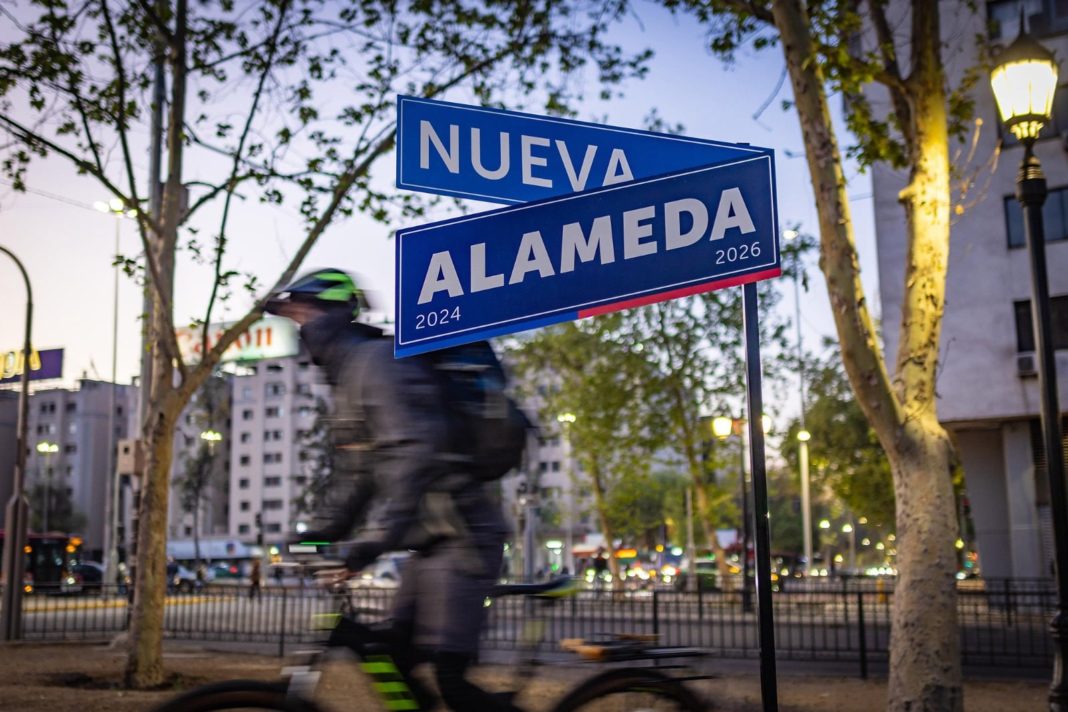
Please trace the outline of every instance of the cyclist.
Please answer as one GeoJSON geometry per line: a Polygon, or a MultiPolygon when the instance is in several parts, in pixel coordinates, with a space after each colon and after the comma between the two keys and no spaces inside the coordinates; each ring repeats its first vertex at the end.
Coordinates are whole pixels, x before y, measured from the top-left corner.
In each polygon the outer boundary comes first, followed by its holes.
{"type": "Polygon", "coordinates": [[[303,341],[314,361],[324,369],[335,400],[330,432],[335,464],[329,493],[302,540],[343,541],[357,528],[359,533],[347,556],[345,576],[352,576],[389,550],[409,549],[415,552],[405,565],[393,605],[394,659],[405,673],[420,659],[432,660],[440,695],[452,710],[518,710],[514,706],[472,684],[465,675],[476,654],[484,615],[484,600],[500,570],[507,525],[499,506],[484,485],[460,470],[448,456],[449,435],[442,392],[428,359],[394,359],[391,339],[383,338],[380,329],[355,321],[367,301],[350,276],[339,269],[323,269],[306,274],[269,300],[265,310],[297,321],[303,341]]]}

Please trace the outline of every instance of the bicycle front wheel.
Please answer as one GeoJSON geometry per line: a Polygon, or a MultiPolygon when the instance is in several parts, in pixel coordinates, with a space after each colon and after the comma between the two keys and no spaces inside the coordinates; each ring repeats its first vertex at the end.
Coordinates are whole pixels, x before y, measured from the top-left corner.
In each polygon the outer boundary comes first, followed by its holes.
{"type": "Polygon", "coordinates": [[[313,703],[288,694],[287,684],[283,682],[271,683],[247,680],[236,680],[206,686],[192,690],[157,707],[154,712],[211,712],[236,711],[321,712],[320,708],[313,703]]]}
{"type": "Polygon", "coordinates": [[[620,669],[606,672],[596,676],[585,682],[566,696],[556,707],[554,712],[703,712],[711,708],[678,681],[664,674],[651,669],[620,669]]]}

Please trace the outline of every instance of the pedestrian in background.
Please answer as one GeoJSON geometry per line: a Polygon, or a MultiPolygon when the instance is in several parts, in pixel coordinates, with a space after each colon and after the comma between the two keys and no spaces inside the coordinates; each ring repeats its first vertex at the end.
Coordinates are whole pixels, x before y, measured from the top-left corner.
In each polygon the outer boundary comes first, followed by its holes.
{"type": "Polygon", "coordinates": [[[250,580],[249,599],[258,599],[261,594],[261,582],[262,576],[261,563],[259,559],[254,559],[252,563],[250,574],[250,580]]]}

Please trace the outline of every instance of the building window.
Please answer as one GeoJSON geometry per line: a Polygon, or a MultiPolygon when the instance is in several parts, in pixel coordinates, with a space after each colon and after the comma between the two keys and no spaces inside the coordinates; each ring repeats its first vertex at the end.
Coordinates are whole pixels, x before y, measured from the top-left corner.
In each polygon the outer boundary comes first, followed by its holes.
{"type": "Polygon", "coordinates": [[[296,392],[301,395],[311,396],[312,392],[311,384],[307,383],[301,383],[296,385],[296,392]]]}
{"type": "Polygon", "coordinates": [[[239,489],[248,489],[250,481],[248,478],[241,478],[238,485],[239,489]]]}
{"type": "Polygon", "coordinates": [[[270,477],[265,477],[264,482],[265,487],[276,487],[281,486],[282,481],[280,476],[268,476],[270,477]]]}
{"type": "Polygon", "coordinates": [[[249,386],[243,386],[241,392],[243,400],[248,400],[252,398],[252,388],[249,386]]]}
{"type": "Polygon", "coordinates": [[[304,486],[307,480],[306,476],[302,475],[295,475],[292,479],[295,484],[299,486],[304,486]]]}
{"type": "Polygon", "coordinates": [[[65,412],[70,413],[74,413],[77,408],[77,404],[74,402],[68,402],[65,406],[65,412]]]}
{"type": "Polygon", "coordinates": [[[1027,28],[1033,36],[1040,38],[1068,31],[1068,15],[1063,2],[1044,2],[1044,0],[990,0],[987,4],[987,15],[989,22],[991,39],[1010,41],[1020,33],[1020,14],[1022,9],[1027,17],[1027,28]]]}
{"type": "Polygon", "coordinates": [[[267,523],[264,530],[268,533],[279,533],[281,530],[281,525],[278,523],[267,523]]]}
{"type": "Polygon", "coordinates": [[[240,443],[249,443],[251,440],[251,433],[245,432],[240,434],[240,443]]]}
{"type": "Polygon", "coordinates": [[[39,412],[42,414],[48,414],[55,413],[56,409],[56,404],[53,402],[45,402],[40,405],[39,412]]]}
{"type": "Polygon", "coordinates": [[[246,466],[250,465],[250,455],[242,455],[239,459],[239,464],[242,466],[246,466]]]}
{"type": "Polygon", "coordinates": [[[282,415],[282,411],[281,407],[277,406],[273,406],[266,408],[265,413],[266,417],[271,418],[275,417],[279,417],[282,415]]]}
{"type": "Polygon", "coordinates": [[[551,464],[551,471],[554,472],[559,472],[560,470],[560,462],[558,461],[553,461],[551,464]]]}
{"type": "Polygon", "coordinates": [[[67,454],[71,454],[77,452],[77,446],[74,444],[66,444],[63,451],[67,454]]]}
{"type": "MultiPolygon", "coordinates": [[[[1053,348],[1057,350],[1068,349],[1068,295],[1051,297],[1050,303],[1051,311],[1051,325],[1053,348]]],[[[1031,314],[1031,304],[1029,300],[1014,302],[1017,342],[1018,352],[1034,352],[1035,344],[1031,314]]]]}
{"type": "Polygon", "coordinates": [[[299,370],[306,370],[310,367],[310,363],[307,361],[300,361],[299,363],[298,361],[298,366],[299,370]]]}
{"type": "Polygon", "coordinates": [[[238,533],[242,535],[249,533],[250,529],[249,524],[240,524],[238,527],[238,533]]]}
{"type": "Polygon", "coordinates": [[[247,421],[252,420],[254,416],[254,413],[252,409],[244,409],[242,412],[242,420],[247,421]]]}
{"type": "Polygon", "coordinates": [[[269,363],[266,368],[268,372],[275,373],[279,373],[284,370],[284,366],[279,363],[269,363]]]}
{"type": "Polygon", "coordinates": [[[241,501],[239,505],[239,509],[241,512],[245,512],[249,511],[250,507],[250,502],[246,501],[241,501]]]}
{"type": "Polygon", "coordinates": [[[282,462],[282,453],[264,453],[263,460],[264,464],[276,464],[282,462]]]}
{"type": "Polygon", "coordinates": [[[262,507],[264,511],[281,510],[283,507],[283,501],[278,499],[274,500],[263,500],[262,507]]]}
{"type": "Polygon", "coordinates": [[[265,384],[265,397],[278,397],[285,394],[285,384],[282,382],[270,382],[265,384]]]}
{"type": "MultiPolygon", "coordinates": [[[[1068,239],[1068,188],[1064,187],[1050,190],[1047,200],[1042,209],[1045,236],[1046,242],[1054,242],[1068,239]]],[[[1025,239],[1022,206],[1014,196],[1007,196],[1004,200],[1008,247],[1013,248],[1023,248],[1026,243],[1025,239]]],[[[1068,106],[1064,110],[1068,114],[1068,106]]]]}
{"type": "Polygon", "coordinates": [[[271,430],[267,431],[264,431],[264,441],[270,442],[271,441],[281,441],[283,434],[281,430],[271,430]]]}
{"type": "Polygon", "coordinates": [[[549,464],[548,462],[543,461],[539,463],[539,472],[544,473],[548,472],[549,464]]]}
{"type": "Polygon", "coordinates": [[[75,422],[71,422],[68,427],[68,433],[71,435],[75,435],[78,429],[77,426],[78,424],[75,422]]]}
{"type": "Polygon", "coordinates": [[[303,416],[310,416],[315,414],[315,408],[307,405],[301,405],[297,410],[298,415],[303,416]]]}

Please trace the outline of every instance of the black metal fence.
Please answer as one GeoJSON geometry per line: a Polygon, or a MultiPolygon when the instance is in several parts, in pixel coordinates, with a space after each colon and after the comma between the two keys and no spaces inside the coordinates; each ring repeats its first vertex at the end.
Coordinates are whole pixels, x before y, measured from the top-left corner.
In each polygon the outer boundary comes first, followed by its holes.
{"type": "MultiPolygon", "coordinates": [[[[745,610],[741,592],[702,591],[696,592],[656,591],[586,592],[548,604],[514,597],[491,602],[482,642],[485,648],[512,649],[534,639],[540,650],[553,650],[562,638],[588,638],[619,633],[656,633],[664,644],[702,647],[720,657],[755,657],[759,654],[756,610],[745,610]]],[[[776,645],[780,659],[852,662],[863,676],[871,665],[888,659],[893,582],[843,581],[796,583],[774,594],[776,645]]],[[[308,626],[313,614],[338,611],[338,599],[316,588],[269,587],[252,596],[248,587],[228,586],[168,596],[164,621],[165,635],[177,639],[247,641],[277,645],[280,654],[291,644],[312,642],[319,635],[308,626]]],[[[1057,597],[1049,581],[962,581],[957,599],[963,664],[1009,668],[1038,668],[1052,666],[1053,650],[1048,627],[1057,597]]],[[[108,587],[79,593],[39,592],[24,598],[23,635],[26,639],[99,639],[119,634],[127,628],[127,596],[108,587]]],[[[362,588],[351,591],[351,601],[370,619],[385,617],[393,592],[387,589],[362,588]]]]}

